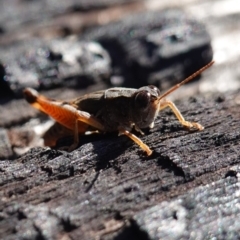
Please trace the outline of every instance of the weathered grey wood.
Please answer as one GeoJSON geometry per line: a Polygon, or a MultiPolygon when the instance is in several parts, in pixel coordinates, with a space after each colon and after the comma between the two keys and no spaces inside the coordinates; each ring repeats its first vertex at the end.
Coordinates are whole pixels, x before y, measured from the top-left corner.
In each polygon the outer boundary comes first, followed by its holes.
{"type": "MultiPolygon", "coordinates": [[[[150,239],[156,239],[157,235],[150,232],[150,228],[140,219],[148,219],[146,208],[155,207],[162,213],[176,203],[180,199],[187,199],[188,195],[196,199],[192,203],[201,204],[197,199],[201,198],[202,190],[208,199],[208,189],[211,196],[216,193],[216,201],[224,198],[224,204],[239,204],[239,199],[235,195],[225,199],[233,191],[237,191],[238,185],[235,180],[237,173],[231,169],[233,165],[237,167],[240,161],[240,111],[236,99],[240,92],[236,92],[223,95],[201,96],[196,96],[189,99],[184,99],[176,103],[187,120],[198,121],[205,126],[205,130],[201,132],[188,132],[181,126],[170,111],[163,111],[157,120],[154,128],[140,138],[154,150],[153,156],[148,157],[134,144],[127,138],[123,136],[119,137],[113,134],[109,135],[85,137],[81,139],[83,145],[71,153],[57,150],[34,148],[16,161],[0,161],[0,209],[1,213],[0,232],[1,239],[150,239]],[[231,179],[223,180],[227,175],[231,179]],[[213,181],[217,184],[216,190],[213,181]]],[[[192,231],[197,231],[198,235],[207,231],[220,238],[224,236],[224,232],[220,233],[213,228],[208,228],[204,225],[192,223],[191,227],[185,228],[183,237],[187,239],[192,231]]],[[[204,210],[202,206],[186,213],[196,222],[199,217],[197,209],[204,210]]],[[[229,237],[237,231],[237,223],[228,229],[229,237]]],[[[238,222],[238,212],[230,211],[227,214],[238,222]]],[[[163,226],[166,217],[159,218],[158,226],[163,226]]],[[[217,210],[212,212],[217,220],[221,218],[217,210]]],[[[179,218],[178,224],[186,224],[186,219],[179,218]]],[[[149,209],[149,218],[151,221],[152,213],[149,209]]],[[[213,206],[218,209],[218,203],[213,206]]]]}
{"type": "MultiPolygon", "coordinates": [[[[202,186],[190,191],[185,195],[173,201],[166,201],[149,209],[142,211],[134,216],[134,220],[140,230],[148,233],[150,239],[209,239],[213,238],[220,239],[239,239],[240,235],[240,230],[239,219],[240,215],[239,202],[239,177],[227,177],[229,178],[219,180],[208,185],[202,186]]],[[[239,174],[239,166],[236,172],[236,174],[239,174]]]]}

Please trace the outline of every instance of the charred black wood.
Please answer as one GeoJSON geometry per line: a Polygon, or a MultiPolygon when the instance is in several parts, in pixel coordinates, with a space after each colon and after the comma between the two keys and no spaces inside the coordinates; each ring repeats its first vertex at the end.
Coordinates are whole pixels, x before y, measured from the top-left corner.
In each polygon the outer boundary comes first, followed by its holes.
{"type": "Polygon", "coordinates": [[[205,126],[205,130],[198,132],[187,132],[169,111],[162,111],[154,128],[140,138],[154,150],[152,157],[146,157],[142,151],[127,138],[123,136],[105,135],[82,140],[82,146],[70,153],[56,149],[40,148],[34,148],[18,159],[1,161],[0,166],[0,218],[0,238],[5,239],[56,239],[60,238],[81,239],[126,239],[134,236],[140,239],[179,238],[188,239],[190,235],[202,239],[212,236],[217,238],[228,239],[239,234],[239,225],[237,221],[239,213],[238,205],[239,197],[238,181],[240,158],[240,135],[239,126],[240,114],[237,100],[238,92],[206,97],[196,95],[194,100],[186,98],[176,103],[187,120],[198,121],[205,126]],[[215,228],[215,224],[220,224],[215,228]]]}
{"type": "Polygon", "coordinates": [[[135,14],[120,21],[88,30],[79,38],[84,39],[98,41],[109,53],[112,59],[113,75],[110,81],[112,85],[121,85],[129,87],[138,87],[149,84],[160,86],[161,89],[175,83],[180,81],[199,69],[212,60],[213,55],[212,51],[210,35],[203,24],[189,16],[180,9],[168,9],[157,12],[147,12],[139,14],[135,14]]]}
{"type": "Polygon", "coordinates": [[[61,86],[74,87],[78,87],[82,88],[110,78],[109,77],[111,72],[110,61],[108,54],[99,44],[91,42],[81,42],[72,40],[53,40],[50,42],[43,41],[39,39],[35,39],[9,46],[0,48],[0,57],[1,67],[0,72],[1,96],[4,96],[4,93],[8,87],[16,96],[21,96],[23,88],[28,87],[32,87],[36,89],[47,89],[61,86]]]}

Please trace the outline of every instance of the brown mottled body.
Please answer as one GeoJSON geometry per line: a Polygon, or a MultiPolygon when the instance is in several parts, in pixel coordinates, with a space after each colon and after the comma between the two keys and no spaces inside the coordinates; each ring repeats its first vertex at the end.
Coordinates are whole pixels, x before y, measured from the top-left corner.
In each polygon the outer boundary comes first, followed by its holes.
{"type": "Polygon", "coordinates": [[[112,88],[87,94],[72,101],[59,101],[47,98],[39,94],[33,89],[28,88],[24,90],[24,94],[27,101],[34,107],[46,113],[59,123],[52,127],[45,135],[45,143],[54,144],[58,137],[64,136],[65,134],[69,135],[70,131],[74,132],[75,140],[73,146],[70,147],[70,150],[74,149],[78,143],[78,134],[83,134],[87,131],[112,132],[117,130],[120,134],[124,134],[130,138],[140,146],[149,156],[153,153],[146,144],[145,144],[137,137],[130,132],[133,128],[142,133],[141,129],[154,126],[154,122],[160,110],[169,107],[171,108],[181,124],[190,129],[195,129],[200,130],[204,129],[200,124],[193,122],[189,122],[185,120],[173,102],[172,102],[164,98],[166,96],[184,84],[192,79],[214,63],[210,61],[210,63],[180,83],[176,85],[164,94],[160,95],[159,89],[153,86],[146,86],[138,89],[126,88],[112,88]],[[51,139],[51,132],[55,133],[56,137],[51,139]]]}

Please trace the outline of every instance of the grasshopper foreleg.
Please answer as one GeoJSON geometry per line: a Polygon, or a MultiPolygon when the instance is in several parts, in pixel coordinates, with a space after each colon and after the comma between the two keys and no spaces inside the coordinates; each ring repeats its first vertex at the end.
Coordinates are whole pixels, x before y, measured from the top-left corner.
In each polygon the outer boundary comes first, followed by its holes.
{"type": "Polygon", "coordinates": [[[159,111],[160,111],[166,108],[166,107],[170,107],[173,112],[181,124],[185,127],[191,130],[193,129],[202,130],[205,128],[200,124],[199,123],[186,121],[178,109],[172,101],[166,99],[162,99],[160,103],[159,111]]]}

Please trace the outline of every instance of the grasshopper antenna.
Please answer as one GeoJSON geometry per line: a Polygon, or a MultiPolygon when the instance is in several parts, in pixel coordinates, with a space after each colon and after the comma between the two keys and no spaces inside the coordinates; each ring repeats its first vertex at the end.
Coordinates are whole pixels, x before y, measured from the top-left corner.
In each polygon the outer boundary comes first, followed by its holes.
{"type": "Polygon", "coordinates": [[[214,64],[214,61],[212,61],[210,62],[206,65],[194,73],[190,76],[188,77],[178,84],[175,85],[166,92],[159,97],[158,100],[159,101],[177,89],[181,86],[190,81],[200,74],[205,70],[214,64]]]}

